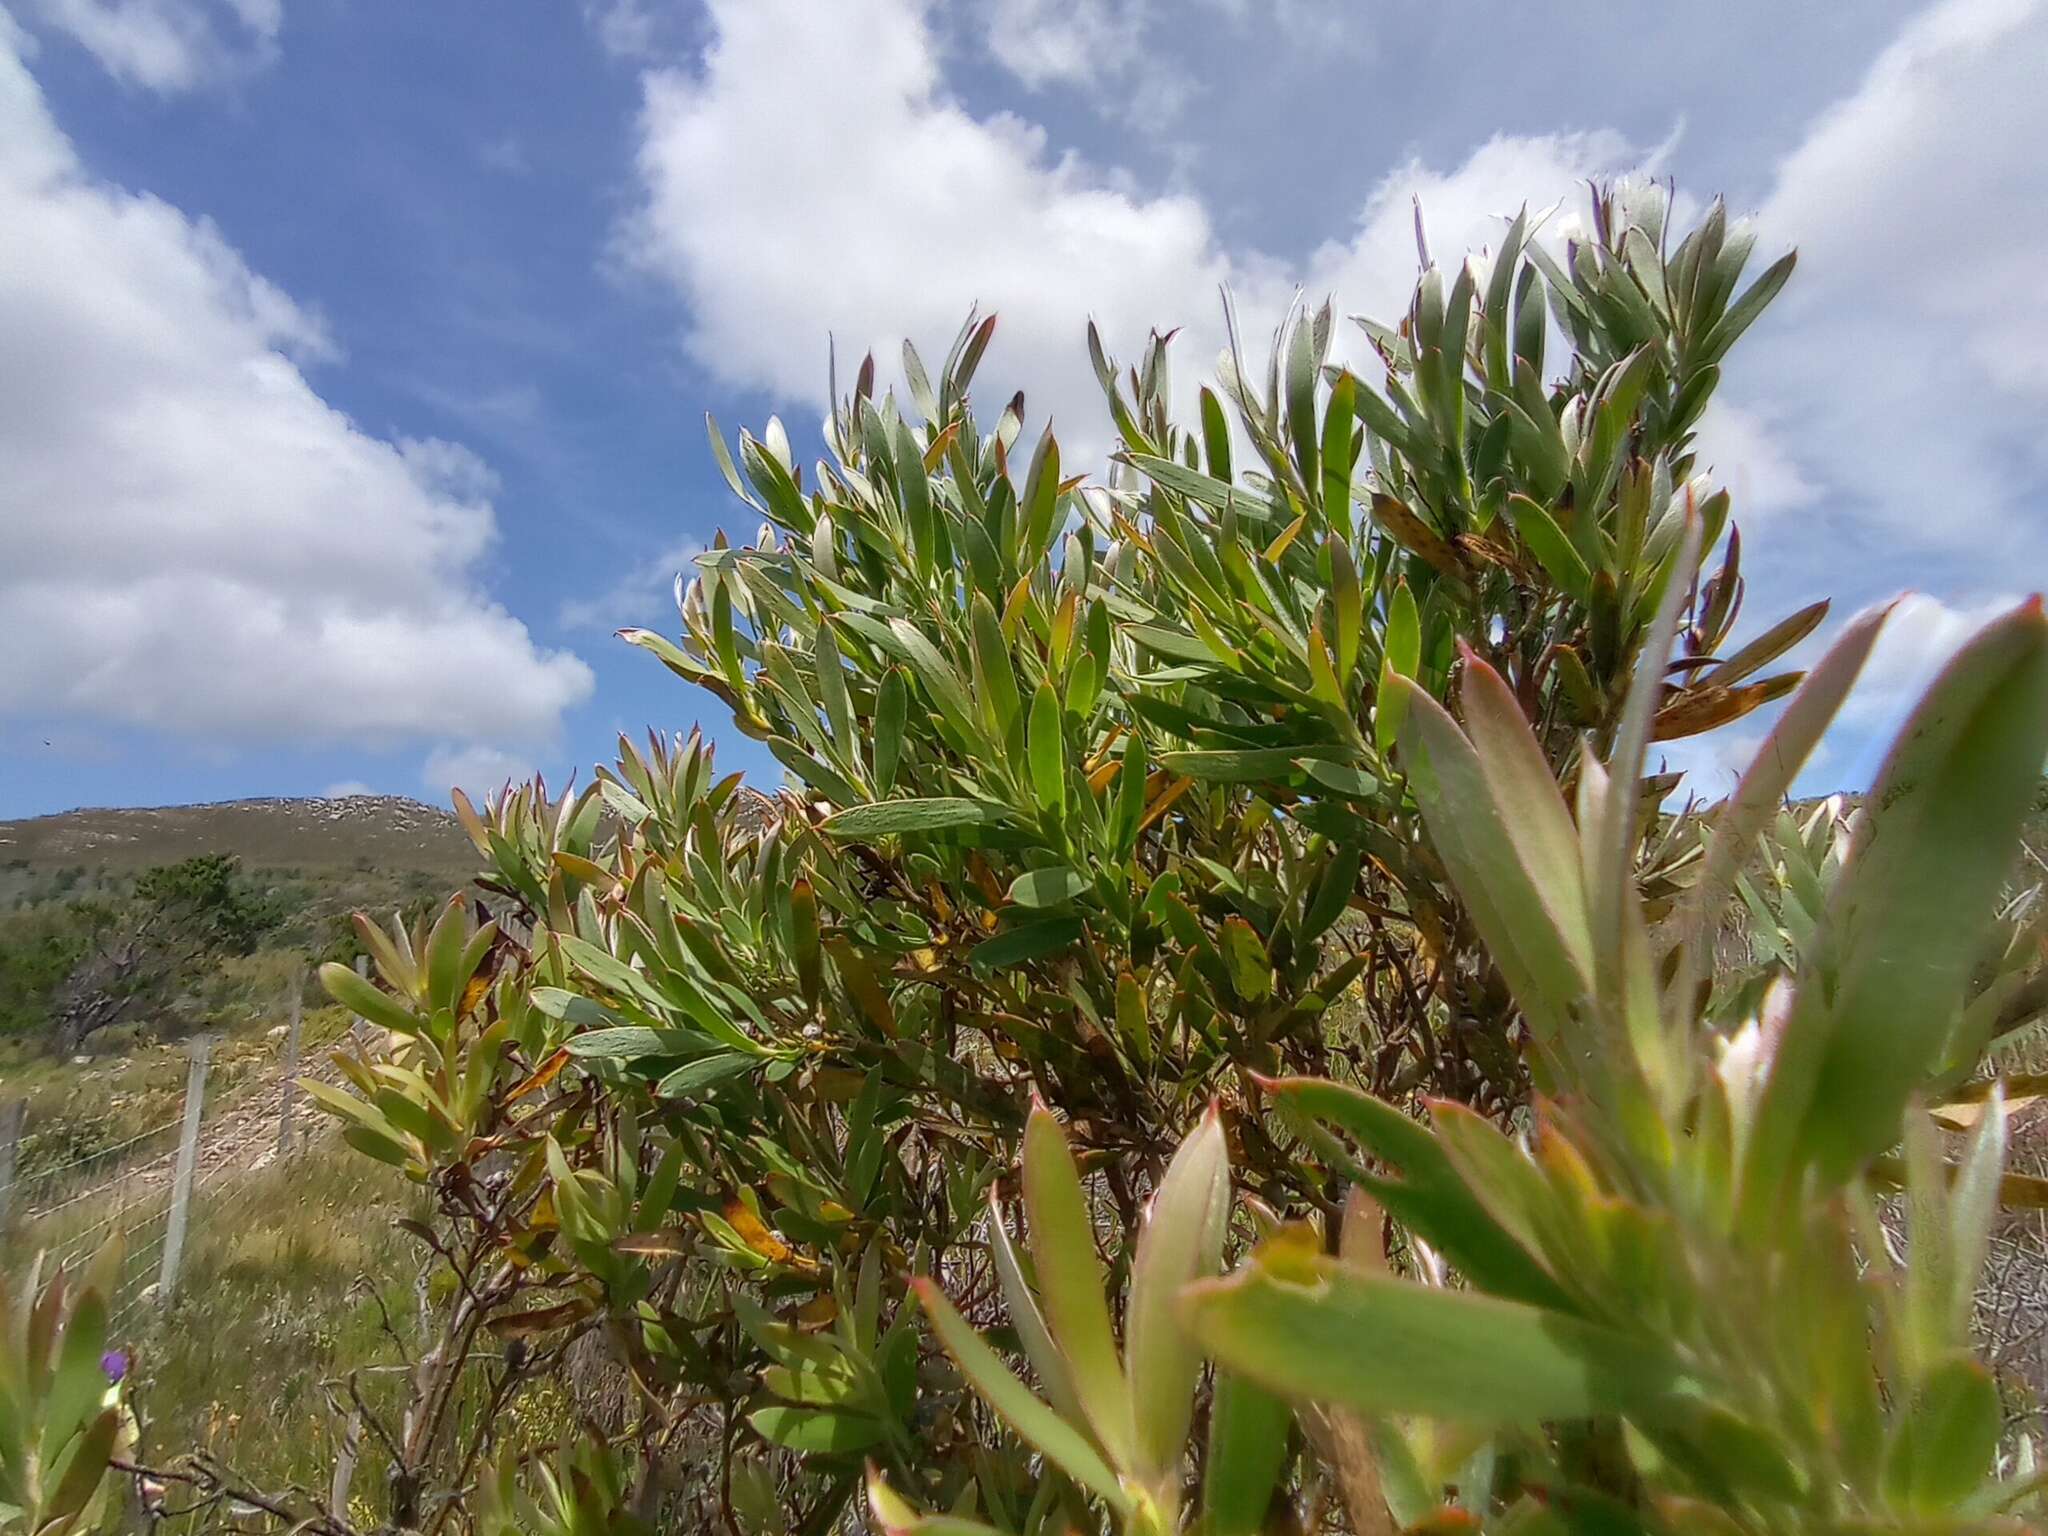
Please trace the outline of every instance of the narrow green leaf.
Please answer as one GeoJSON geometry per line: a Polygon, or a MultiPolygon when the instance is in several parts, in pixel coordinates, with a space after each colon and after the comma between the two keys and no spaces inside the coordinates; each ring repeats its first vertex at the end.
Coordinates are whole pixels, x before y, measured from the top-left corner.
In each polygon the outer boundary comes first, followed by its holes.
{"type": "Polygon", "coordinates": [[[1274,983],[1273,965],[1266,947],[1258,934],[1244,918],[1233,915],[1225,919],[1219,934],[1220,945],[1233,987],[1240,998],[1247,1002],[1259,1002],[1272,994],[1274,983]]]}
{"type": "Polygon", "coordinates": [[[1581,602],[1587,601],[1591,583],[1591,574],[1582,555],[1560,528],[1549,512],[1529,497],[1518,492],[1508,497],[1508,510],[1516,529],[1551,579],[1566,593],[1581,602]]]}
{"type": "Polygon", "coordinates": [[[1010,1320],[1043,1391],[1059,1415],[1078,1423],[1085,1417],[1075,1396],[1067,1363],[1047,1328],[1042,1313],[1026,1279],[998,1201],[997,1191],[992,1186],[989,1193],[990,1250],[1010,1320]]]}
{"type": "Polygon", "coordinates": [[[581,1059],[606,1059],[626,1062],[648,1057],[668,1057],[700,1054],[712,1045],[707,1037],[691,1031],[668,1029],[660,1030],[636,1026],[617,1026],[588,1030],[570,1036],[564,1044],[571,1056],[581,1059]]]}
{"type": "MultiPolygon", "coordinates": [[[[1823,599],[1796,611],[1745,645],[1718,665],[1700,674],[1697,681],[1707,685],[1732,686],[1778,658],[1810,634],[1826,617],[1831,605],[1823,599]]],[[[1877,611],[1880,618],[1889,607],[1877,611]]]]}
{"type": "Polygon", "coordinates": [[[885,1432],[881,1422],[865,1414],[831,1410],[770,1406],[749,1414],[748,1422],[763,1438],[783,1448],[814,1455],[853,1454],[879,1443],[885,1432]]]}
{"type": "Polygon", "coordinates": [[[749,506],[758,509],[760,505],[743,484],[721,430],[712,414],[707,411],[705,417],[707,435],[716,463],[736,497],[749,506]]]}
{"type": "Polygon", "coordinates": [[[1207,1251],[1206,1235],[1221,1231],[1221,1213],[1213,1208],[1227,1199],[1228,1155],[1220,1119],[1213,1105],[1175,1153],[1154,1194],[1138,1238],[1126,1311],[1126,1337],[1138,1475],[1154,1487],[1175,1478],[1185,1449],[1203,1357],[1177,1315],[1178,1296],[1185,1285],[1215,1273],[1216,1258],[1207,1251]]]}
{"type": "Polygon", "coordinates": [[[1203,1478],[1204,1528],[1208,1536],[1259,1536],[1268,1529],[1267,1516],[1272,1494],[1285,1463],[1292,1413],[1284,1401],[1237,1372],[1219,1369],[1211,1411],[1207,1458],[1203,1478]]]}
{"type": "Polygon", "coordinates": [[[1286,364],[1286,410],[1288,426],[1293,442],[1295,463],[1303,485],[1312,496],[1320,482],[1319,448],[1316,426],[1315,397],[1318,361],[1312,326],[1305,317],[1296,321],[1289,337],[1286,364]]]}
{"type": "Polygon", "coordinates": [[[1299,747],[1282,747],[1211,750],[1189,750],[1164,753],[1160,759],[1161,766],[1172,772],[1211,782],[1232,783],[1254,783],[1277,778],[1286,779],[1299,772],[1297,761],[1304,750],[1299,747]]]}
{"type": "Polygon", "coordinates": [[[1348,544],[1333,532],[1325,546],[1331,569],[1331,598],[1333,618],[1333,639],[1338,677],[1341,683],[1348,685],[1359,658],[1363,627],[1363,597],[1359,575],[1348,544]]]}
{"type": "Polygon", "coordinates": [[[1021,709],[1021,698],[1008,646],[1002,634],[1001,623],[989,599],[978,591],[971,601],[975,681],[984,719],[992,740],[1004,741],[1021,709]]]}
{"type": "Polygon", "coordinates": [[[1007,819],[1010,814],[1005,806],[961,797],[936,797],[882,801],[853,807],[830,816],[820,826],[829,835],[850,839],[865,839],[888,835],[935,832],[965,827],[991,825],[1007,819]]]}
{"type": "Polygon", "coordinates": [[[1153,1052],[1149,1013],[1143,989],[1130,971],[1123,971],[1118,978],[1115,1008],[1119,1034],[1132,1057],[1142,1066],[1149,1066],[1153,1052]]]}
{"type": "Polygon", "coordinates": [[[1473,1424],[1534,1424],[1544,1420],[1621,1413],[1651,1418],[1681,1380],[1675,1362],[1655,1344],[1556,1313],[1480,1294],[1423,1286],[1316,1258],[1304,1279],[1291,1278],[1259,1260],[1227,1279],[1199,1283],[1186,1294],[1192,1327],[1220,1363],[1287,1397],[1340,1405],[1368,1413],[1409,1413],[1473,1424]]]}
{"type": "Polygon", "coordinates": [[[1409,696],[1402,748],[1419,806],[1453,881],[1542,1046],[1554,1056],[1561,1046],[1560,1032],[1574,1005],[1592,985],[1567,939],[1560,918],[1547,907],[1538,884],[1518,852],[1509,821],[1522,812],[1501,802],[1471,743],[1440,704],[1403,679],[1395,687],[1409,696]]]}
{"type": "Polygon", "coordinates": [[[853,714],[844,674],[842,659],[830,626],[821,624],[816,632],[814,660],[815,675],[833,743],[849,762],[858,765],[863,759],[862,744],[854,726],[853,714]]]}
{"type": "Polygon", "coordinates": [[[1233,480],[1230,434],[1228,421],[1220,401],[1212,390],[1205,386],[1198,392],[1207,472],[1210,477],[1227,485],[1233,480]]]}
{"type": "Polygon", "coordinates": [[[1377,778],[1349,764],[1313,758],[1297,758],[1296,765],[1314,783],[1345,798],[1370,801],[1380,793],[1381,785],[1377,778]]]}
{"type": "Polygon", "coordinates": [[[320,968],[320,979],[329,996],[352,1012],[374,1023],[402,1034],[416,1034],[420,1027],[420,1019],[399,1000],[355,973],[350,967],[329,961],[320,968]]]}
{"type": "Polygon", "coordinates": [[[1733,794],[1715,815],[1702,869],[1689,891],[1677,931],[1693,956],[1686,986],[1712,960],[1705,951],[1713,928],[1727,904],[1736,878],[1755,855],[1761,832],[1783,803],[1795,779],[1836,714],[1865,663],[1892,608],[1888,604],[1856,617],[1809,673],[1743,773],[1733,794]]]}
{"type": "Polygon", "coordinates": [[[1900,732],[1871,793],[1863,824],[1836,886],[1758,1112],[1744,1191],[1753,1213],[1781,1187],[1795,1145],[1830,1178],[1840,1177],[1896,1141],[1906,1099],[1936,1062],[1964,993],[1997,892],[2015,856],[2019,829],[2035,797],[2048,747],[2048,620],[2036,598],[1979,631],[1939,675],[1900,732]]]}
{"type": "Polygon", "coordinates": [[[1390,683],[1393,678],[1415,679],[1419,672],[1421,647],[1419,609],[1405,578],[1397,583],[1389,604],[1381,679],[1375,705],[1375,741],[1383,757],[1391,753],[1399,738],[1406,716],[1406,693],[1390,683]]]}
{"type": "Polygon", "coordinates": [[[1531,1255],[1504,1231],[1470,1190],[1431,1131],[1401,1111],[1347,1085],[1314,1078],[1286,1078],[1264,1085],[1288,1119],[1318,1144],[1324,1156],[1366,1188],[1392,1215],[1417,1232],[1476,1284],[1496,1294],[1550,1308],[1569,1307],[1569,1299],[1531,1255]],[[1330,1133],[1331,1126],[1358,1140],[1367,1154],[1398,1176],[1391,1178],[1359,1162],[1330,1133]]]}
{"type": "Polygon", "coordinates": [[[1326,526],[1339,534],[1348,535],[1352,527],[1351,508],[1356,394],[1359,382],[1347,371],[1340,374],[1331,391],[1326,407],[1322,431],[1320,492],[1326,526]]]}
{"type": "Polygon", "coordinates": [[[792,956],[801,994],[813,1009],[817,1008],[822,992],[822,946],[817,903],[815,893],[808,878],[800,878],[792,884],[789,897],[792,956]]]}
{"type": "Polygon", "coordinates": [[[1116,1466],[1132,1463],[1132,1400],[1113,1335],[1088,1202],[1062,1127],[1041,1103],[1029,1115],[1022,1148],[1022,1180],[1031,1247],[1048,1325],[1070,1368],[1072,1384],[1096,1436],[1116,1466]]]}
{"type": "Polygon", "coordinates": [[[655,1087],[656,1096],[663,1099],[693,1099],[701,1097],[711,1088],[749,1072],[759,1065],[761,1059],[732,1052],[701,1057],[664,1076],[655,1087]]]}
{"type": "Polygon", "coordinates": [[[902,668],[891,666],[878,688],[874,722],[873,750],[874,778],[877,793],[886,795],[894,786],[907,719],[908,692],[902,668]]]}
{"type": "Polygon", "coordinates": [[[1078,941],[1084,932],[1082,920],[1076,916],[1050,916],[1005,929],[976,946],[969,957],[976,967],[987,970],[1022,964],[1063,951],[1078,941]]]}
{"type": "Polygon", "coordinates": [[[1712,363],[1722,358],[1789,280],[1796,263],[1796,253],[1787,253],[1764,272],[1724,314],[1705,343],[1697,362],[1712,363]]]}
{"type": "Polygon", "coordinates": [[[1028,570],[1042,558],[1054,535],[1060,477],[1060,453],[1049,424],[1039,442],[1032,458],[1020,507],[1023,544],[1019,566],[1028,570]]]}
{"type": "Polygon", "coordinates": [[[46,1469],[63,1445],[82,1428],[105,1391],[106,1383],[101,1362],[106,1343],[108,1308],[104,1293],[89,1287],[78,1294],[65,1325],[55,1365],[41,1409],[43,1434],[40,1454],[46,1469]]]}
{"type": "Polygon", "coordinates": [[[1466,725],[1483,773],[1499,805],[1508,812],[1505,820],[1514,848],[1582,974],[1591,975],[1591,935],[1579,837],[1548,762],[1512,691],[1492,666],[1467,653],[1460,696],[1466,725]]]}
{"type": "Polygon", "coordinates": [[[1992,1470],[2003,1421],[1996,1382],[1983,1365],[1960,1350],[1937,1364],[1923,1380],[1899,1422],[1887,1459],[1886,1482],[1892,1497],[1912,1509],[1931,1515],[1950,1512],[1977,1491],[1992,1470]]]}
{"type": "Polygon", "coordinates": [[[122,1419],[121,1410],[109,1407],[93,1418],[77,1439],[53,1487],[44,1492],[39,1512],[44,1518],[43,1530],[60,1529],[87,1506],[99,1488],[114,1450],[122,1419]]]}
{"type": "Polygon", "coordinates": [[[1027,872],[1016,879],[1009,889],[1009,899],[1022,907],[1043,908],[1063,905],[1090,888],[1092,883],[1082,872],[1067,866],[1053,866],[1027,872]]]}
{"type": "Polygon", "coordinates": [[[1129,1512],[1129,1500],[1118,1478],[1084,1435],[1035,1397],[954,1309],[932,1279],[921,1278],[914,1282],[916,1293],[942,1345],[988,1404],[1028,1443],[1036,1448],[1071,1478],[1100,1497],[1118,1514],[1129,1512]]]}
{"type": "Polygon", "coordinates": [[[1049,681],[1041,684],[1034,697],[1030,712],[1027,749],[1032,786],[1039,809],[1058,817],[1064,816],[1066,796],[1066,757],[1062,713],[1057,695],[1049,681]]]}

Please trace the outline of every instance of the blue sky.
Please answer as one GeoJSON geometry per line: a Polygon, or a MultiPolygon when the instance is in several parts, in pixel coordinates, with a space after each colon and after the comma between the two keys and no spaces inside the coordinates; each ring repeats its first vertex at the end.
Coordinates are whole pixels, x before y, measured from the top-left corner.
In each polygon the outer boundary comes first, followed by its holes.
{"type": "MultiPolygon", "coordinates": [[[[1686,7],[1133,0],[928,4],[912,0],[607,0],[504,8],[457,0],[0,0],[0,815],[361,788],[427,797],[602,760],[616,732],[706,723],[734,765],[771,772],[718,712],[610,632],[669,620],[669,578],[720,527],[751,537],[703,447],[703,411],[735,427],[780,411],[803,443],[823,408],[826,335],[891,356],[904,333],[941,348],[972,301],[1003,315],[982,379],[1054,415],[1070,460],[1106,443],[1080,340],[1089,313],[1127,357],[1151,327],[1181,326],[1176,376],[1191,385],[1216,353],[1220,282],[1251,317],[1276,315],[1299,285],[1349,311],[1392,315],[1414,276],[1410,202],[1419,196],[1438,257],[1487,245],[1519,202],[1575,204],[1584,177],[1650,172],[1759,218],[1761,256],[1801,248],[1794,286],[1738,352],[1706,439],[1747,533],[1752,628],[1815,596],[1834,595],[1837,616],[1914,588],[1809,785],[1854,785],[1932,666],[1983,616],[2048,579],[2048,288],[2038,273],[2048,238],[2048,101],[2029,78],[2048,51],[2048,0],[1686,7]]],[[[1676,755],[1711,793],[1756,741],[1747,722],[1676,755]]]]}

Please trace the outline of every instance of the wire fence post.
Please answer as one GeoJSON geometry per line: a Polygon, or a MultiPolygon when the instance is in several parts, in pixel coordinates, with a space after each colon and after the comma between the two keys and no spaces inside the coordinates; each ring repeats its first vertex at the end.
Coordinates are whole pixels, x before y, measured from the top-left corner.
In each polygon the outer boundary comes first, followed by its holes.
{"type": "Polygon", "coordinates": [[[281,1161],[292,1153],[294,1136],[294,1115],[296,1104],[305,980],[303,974],[295,972],[290,996],[288,1028],[285,1041],[280,1100],[280,1117],[278,1157],[281,1161]]]}
{"type": "Polygon", "coordinates": [[[7,1230],[12,1211],[16,1175],[19,1164],[19,1150],[26,1119],[27,1100],[17,1098],[0,1105],[0,1234],[7,1230]]]}
{"type": "Polygon", "coordinates": [[[168,1303],[175,1295],[176,1281],[187,1229],[196,1163],[204,1092],[211,1047],[210,1037],[201,1034],[192,1040],[183,1124],[157,1293],[159,1303],[168,1303]]]}
{"type": "Polygon", "coordinates": [[[351,1484],[360,1452],[363,1424],[362,1410],[358,1407],[352,1409],[347,1419],[341,1446],[333,1467],[328,1500],[328,1512],[335,1522],[347,1522],[351,1484]]]}

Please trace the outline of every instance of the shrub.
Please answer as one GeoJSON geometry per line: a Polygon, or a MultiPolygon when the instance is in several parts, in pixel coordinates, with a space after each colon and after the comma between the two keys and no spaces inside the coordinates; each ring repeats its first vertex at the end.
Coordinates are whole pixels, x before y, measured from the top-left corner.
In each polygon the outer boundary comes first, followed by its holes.
{"type": "MultiPolygon", "coordinates": [[[[1212,1096],[1242,1104],[1250,1074],[1337,1073],[1395,1097],[1436,1091],[1502,1114],[1525,1098],[1525,1024],[1422,817],[1397,744],[1408,697],[1440,697],[1472,657],[1490,656],[1539,736],[1542,778],[1577,772],[1581,739],[1611,741],[1660,600],[1682,610],[1684,655],[1646,728],[1667,737],[1739,716],[1789,685],[1757,674],[1820,619],[1818,606],[1729,652],[1742,583],[1732,534],[1714,577],[1696,581],[1683,538],[1689,515],[1718,543],[1729,504],[1696,470],[1690,436],[1730,345],[1785,279],[1790,257],[1737,296],[1751,241],[1716,210],[1671,249],[1660,195],[1599,195],[1594,239],[1553,258],[1517,219],[1490,269],[1427,270],[1399,328],[1367,327],[1387,370],[1383,390],[1327,364],[1333,316],[1297,311],[1280,330],[1262,390],[1235,348],[1191,432],[1172,424],[1164,339],[1123,379],[1089,337],[1121,448],[1107,484],[1069,479],[1049,431],[1018,478],[1023,401],[982,426],[968,396],[994,320],[971,320],[934,376],[905,348],[910,404],[876,398],[869,362],[825,423],[828,459],[807,491],[780,424],[719,453],[733,490],[767,521],[749,549],[718,541],[681,597],[682,637],[627,636],[718,697],[792,776],[764,817],[698,741],[621,748],[591,790],[558,802],[533,785],[466,817],[518,946],[459,912],[377,959],[395,1002],[330,971],[336,995],[416,1042],[412,1062],[360,1069],[350,1137],[423,1179],[467,1187],[480,1145],[506,1164],[510,1204],[444,1203],[476,1263],[508,1265],[492,1306],[544,1290],[552,1329],[602,1326],[653,1403],[708,1397],[721,1435],[800,1455],[809,1471],[780,1467],[782,1506],[824,1518],[859,1456],[934,1466],[945,1498],[1023,1476],[980,1449],[964,1396],[917,1373],[905,1272],[977,1264],[986,1194],[1015,1151],[1033,1094],[1063,1111],[1129,1230],[1181,1130],[1212,1096]],[[1544,384],[1549,314],[1573,343],[1556,384],[1544,384]]],[[[1253,1115],[1232,1117],[1240,1175],[1272,1209],[1335,1211],[1331,1180],[1253,1115]]],[[[650,1406],[642,1455],[678,1426],[650,1406]]]]}
{"type": "MultiPolygon", "coordinates": [[[[1138,1238],[1118,1361],[1083,1197],[1057,1125],[1041,1110],[1024,1145],[1024,1191],[1045,1316],[1022,1285],[1005,1285],[1012,1319],[1049,1401],[1038,1401],[931,1287],[921,1294],[940,1338],[988,1402],[1063,1475],[1069,1523],[1151,1533],[1179,1529],[1197,1344],[1218,1361],[1199,1527],[1211,1536],[1263,1530],[1297,1455],[1304,1489],[1332,1476],[1356,1532],[1480,1521],[1504,1531],[2011,1530],[2042,1508],[2029,1439],[2004,1454],[1999,1386],[1970,1347],[1974,1293],[2001,1194],[2007,1118],[1999,1084],[1969,1096],[1984,1109],[1952,1161],[1927,1106],[1956,1058],[1982,1045],[1969,978],[2048,748],[2048,628],[2038,599],[1980,633],[1943,674],[1900,734],[1790,976],[1732,1036],[1701,1026],[1696,986],[1718,912],[1762,828],[1868,653],[1878,621],[1855,624],[1827,656],[1716,820],[1705,863],[1670,929],[1653,936],[1629,873],[1635,771],[1656,674],[1653,651],[1610,773],[1588,763],[1573,812],[1534,772],[1535,743],[1497,672],[1475,663],[1461,685],[1465,727],[1418,694],[1405,744],[1425,817],[1445,847],[1496,952],[1517,955],[1516,993],[1546,1049],[1555,1087],[1516,1140],[1457,1103],[1433,1103],[1428,1127],[1352,1086],[1302,1077],[1265,1083],[1271,1104],[1354,1191],[1341,1223],[1292,1222],[1270,1231],[1235,1275],[1215,1280],[1229,1215],[1220,1140],[1207,1122],[1184,1143],[1138,1238]],[[1907,1195],[1906,1259],[1893,1256],[1872,1189],[1899,1182],[1907,1195]],[[1507,842],[1474,849],[1463,830],[1501,822],[1511,797],[1518,813],[1507,842]]],[[[926,1517],[872,1475],[870,1505],[885,1531],[962,1534],[963,1521],[926,1517]]]]}
{"type": "MultiPolygon", "coordinates": [[[[1190,1414],[1279,1476],[1287,1413],[1234,1374],[1198,1405],[1176,1294],[1223,1244],[1225,1154],[1251,1220],[1284,1234],[1343,1227],[1348,1174],[1367,1171],[1417,1265],[1488,1284],[1401,1191],[1462,1188],[1454,1171],[1390,1181],[1265,1113],[1263,1082],[1343,1081],[1342,1104],[1466,1103],[1475,1146],[1537,1094],[1565,1109],[1585,1085],[1579,989],[1642,1026],[1645,984],[1690,999],[1695,977],[1648,971],[1642,923],[1726,879],[1750,835],[1717,837],[1702,860],[1656,811],[1672,780],[1639,776],[1646,745],[1740,717],[1798,682],[1765,670],[1822,619],[1817,604],[1731,649],[1743,583],[1728,502],[1696,465],[1691,436],[1730,348],[1790,274],[1789,256],[1738,293],[1754,238],[1714,210],[1674,245],[1661,193],[1596,193],[1591,238],[1552,254],[1518,218],[1493,262],[1425,273],[1399,327],[1369,326],[1384,384],[1330,366],[1330,310],[1291,314],[1259,384],[1234,343],[1191,431],[1172,422],[1165,338],[1126,377],[1089,338],[1121,447],[1102,484],[1068,477],[1049,431],[1022,455],[1023,400],[978,419],[968,395],[995,321],[972,319],[935,375],[906,347],[907,406],[875,395],[872,361],[834,401],[809,489],[780,423],[717,450],[732,490],[766,521],[750,548],[718,539],[681,595],[682,635],[626,635],[720,699],[791,775],[771,806],[719,774],[702,739],[626,743],[588,791],[554,800],[538,782],[460,813],[487,862],[485,915],[459,897],[429,925],[359,928],[380,984],[328,967],[332,995],[392,1033],[390,1056],[347,1060],[352,1092],[314,1086],[354,1144],[433,1191],[423,1238],[458,1277],[392,1443],[388,1519],[437,1531],[455,1517],[493,1435],[449,1436],[440,1409],[478,1368],[504,1405],[600,1337],[631,1380],[636,1414],[612,1440],[566,1448],[541,1497],[501,1458],[477,1516],[491,1527],[634,1525],[665,1507],[762,1533],[825,1530],[841,1517],[869,1459],[884,1521],[918,1520],[903,1497],[1030,1531],[1104,1507],[1164,1530],[1179,1514],[1177,1440],[1190,1414]],[[922,1274],[941,1337],[986,1385],[973,1327],[1046,1363],[1050,1328],[1082,1419],[1033,1417],[1040,1452],[1094,1457],[1078,1481],[1042,1475],[930,1352],[909,1292],[922,1274]],[[1108,1306],[1130,1284],[1131,1357],[1162,1417],[1126,1427],[1108,1306]],[[998,1197],[1021,1144],[1037,1274],[1010,1248],[998,1197]],[[1599,898],[1565,939],[1544,925],[1564,880],[1599,898]],[[1557,782],[1572,786],[1598,866],[1584,881],[1557,782]],[[1086,1254],[1095,1215],[1114,1236],[1104,1274],[1086,1254]],[[1571,351],[1545,378],[1553,322],[1571,351]],[[1475,748],[1441,710],[1460,695],[1475,748]]],[[[1323,1260],[1285,1235],[1224,1296],[1321,1278],[1323,1260]]],[[[1683,1072],[1633,1100],[1639,1131],[1691,1102],[1683,1072]]],[[[1635,1178],[1638,1148],[1586,1151],[1588,1189],[1635,1178]]],[[[1404,1116],[1367,1120],[1398,1148],[1439,1144],[1404,1116]]],[[[1642,1041],[1623,1030],[1594,1054],[1624,1076],[1642,1041]]],[[[1318,1433],[1358,1438],[1339,1402],[1318,1433]]]]}

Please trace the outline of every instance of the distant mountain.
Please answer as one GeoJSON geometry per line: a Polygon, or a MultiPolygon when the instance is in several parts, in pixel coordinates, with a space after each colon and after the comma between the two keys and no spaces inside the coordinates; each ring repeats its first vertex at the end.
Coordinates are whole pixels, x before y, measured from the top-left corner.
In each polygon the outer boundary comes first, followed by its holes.
{"type": "Polygon", "coordinates": [[[451,887],[465,881],[480,865],[476,851],[451,813],[405,797],[364,795],[335,798],[274,798],[146,809],[86,809],[0,824],[0,865],[47,873],[73,867],[125,873],[208,853],[233,854],[249,869],[416,871],[444,878],[451,887]]]}

